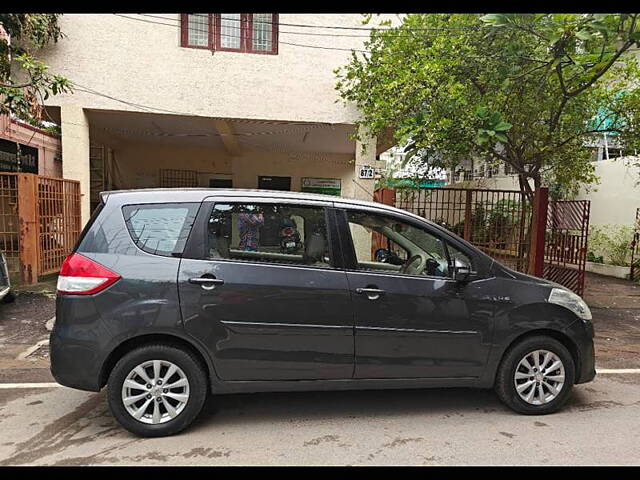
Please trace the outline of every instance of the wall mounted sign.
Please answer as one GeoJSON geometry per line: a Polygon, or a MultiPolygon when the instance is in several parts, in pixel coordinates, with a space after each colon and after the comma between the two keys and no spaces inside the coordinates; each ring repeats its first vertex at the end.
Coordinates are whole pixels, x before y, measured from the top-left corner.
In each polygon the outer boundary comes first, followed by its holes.
{"type": "Polygon", "coordinates": [[[0,171],[38,173],[38,149],[0,138],[0,171]]]}
{"type": "Polygon", "coordinates": [[[316,193],[339,196],[341,193],[341,179],[321,178],[315,178],[305,177],[301,179],[301,192],[316,193]]]}
{"type": "Polygon", "coordinates": [[[366,165],[361,165],[358,171],[358,175],[360,179],[374,179],[375,177],[375,170],[373,167],[366,165]]]}

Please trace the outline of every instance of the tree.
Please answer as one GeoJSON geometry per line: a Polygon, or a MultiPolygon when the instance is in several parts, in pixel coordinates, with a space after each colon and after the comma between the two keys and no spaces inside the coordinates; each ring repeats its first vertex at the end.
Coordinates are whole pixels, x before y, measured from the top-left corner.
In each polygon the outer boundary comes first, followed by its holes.
{"type": "Polygon", "coordinates": [[[365,45],[368,51],[363,56],[354,51],[349,63],[336,71],[338,78],[336,88],[345,101],[355,102],[361,113],[359,123],[376,135],[393,128],[395,139],[401,144],[410,143],[421,162],[421,152],[438,152],[438,166],[453,168],[464,158],[485,158],[490,164],[507,163],[518,173],[521,187],[531,195],[530,179],[536,188],[546,182],[574,188],[596,181],[586,142],[596,133],[608,132],[617,135],[624,149],[638,149],[640,138],[640,71],[634,56],[640,46],[639,14],[411,14],[398,27],[374,29],[365,45]]]}
{"type": "Polygon", "coordinates": [[[0,114],[13,114],[25,121],[38,125],[42,119],[43,110],[42,103],[51,95],[71,91],[71,83],[61,75],[49,74],[47,65],[33,57],[34,51],[53,41],[57,42],[62,36],[58,23],[59,14],[0,14],[0,114]]]}

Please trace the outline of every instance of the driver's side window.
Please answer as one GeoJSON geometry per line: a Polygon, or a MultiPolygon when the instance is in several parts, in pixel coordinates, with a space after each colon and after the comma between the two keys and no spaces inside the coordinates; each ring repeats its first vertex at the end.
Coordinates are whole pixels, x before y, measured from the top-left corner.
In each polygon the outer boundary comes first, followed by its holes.
{"type": "Polygon", "coordinates": [[[444,242],[437,237],[422,229],[389,216],[356,211],[347,211],[347,218],[352,238],[358,269],[368,271],[396,272],[401,274],[421,276],[438,276],[445,277],[450,276],[448,256],[444,242]]]}

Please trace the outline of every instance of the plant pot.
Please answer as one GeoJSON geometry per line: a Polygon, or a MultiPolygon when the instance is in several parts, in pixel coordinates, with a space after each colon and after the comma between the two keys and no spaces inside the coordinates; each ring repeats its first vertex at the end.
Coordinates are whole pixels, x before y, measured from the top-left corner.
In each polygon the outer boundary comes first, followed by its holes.
{"type": "Polygon", "coordinates": [[[624,279],[629,279],[630,271],[630,266],[618,266],[599,263],[591,262],[586,261],[586,271],[606,276],[624,279]]]}

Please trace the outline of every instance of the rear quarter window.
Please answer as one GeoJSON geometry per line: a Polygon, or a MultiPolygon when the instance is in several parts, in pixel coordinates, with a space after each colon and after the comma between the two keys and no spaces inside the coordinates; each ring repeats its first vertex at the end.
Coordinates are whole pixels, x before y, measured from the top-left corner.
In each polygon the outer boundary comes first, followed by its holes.
{"type": "Polygon", "coordinates": [[[164,203],[159,204],[129,205],[122,207],[125,223],[132,239],[139,248],[148,253],[165,256],[181,256],[188,237],[194,222],[200,203],[164,203]]]}

